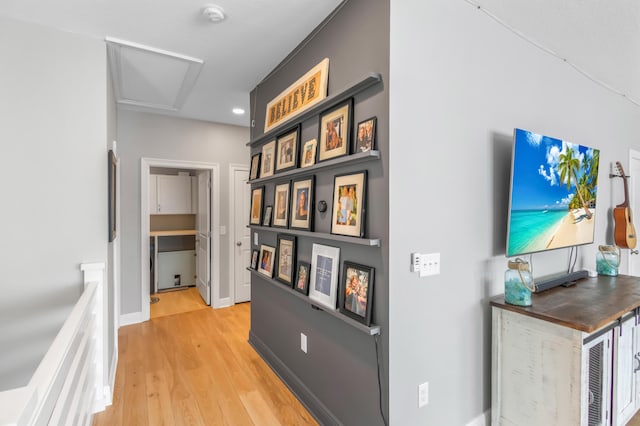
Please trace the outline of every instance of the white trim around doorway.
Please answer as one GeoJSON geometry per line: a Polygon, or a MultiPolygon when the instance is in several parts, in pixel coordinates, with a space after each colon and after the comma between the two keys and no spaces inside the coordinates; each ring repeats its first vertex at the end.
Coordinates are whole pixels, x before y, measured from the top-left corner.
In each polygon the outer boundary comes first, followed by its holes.
{"type": "Polygon", "coordinates": [[[220,299],[220,193],[220,166],[216,163],[210,163],[179,160],[148,158],[141,158],[141,233],[140,237],[141,249],[141,320],[145,321],[150,319],[150,274],[148,261],[143,260],[149,258],[149,230],[150,224],[148,202],[149,173],[151,167],[163,167],[210,171],[212,180],[211,191],[211,255],[211,308],[217,308],[226,306],[224,300],[220,299]]]}

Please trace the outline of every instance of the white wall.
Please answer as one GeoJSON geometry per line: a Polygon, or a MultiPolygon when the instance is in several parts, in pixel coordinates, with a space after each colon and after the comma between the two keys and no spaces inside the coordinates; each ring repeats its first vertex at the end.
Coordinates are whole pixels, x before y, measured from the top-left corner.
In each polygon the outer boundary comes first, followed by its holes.
{"type": "MultiPolygon", "coordinates": [[[[463,425],[481,417],[490,406],[490,318],[489,297],[503,292],[504,248],[513,127],[519,127],[601,149],[596,231],[596,244],[612,240],[607,218],[613,203],[621,201],[621,185],[608,178],[611,163],[620,159],[625,165],[629,148],[640,149],[640,108],[595,84],[569,66],[523,40],[465,1],[391,1],[390,104],[390,341],[389,345],[390,415],[391,425],[463,425]],[[409,272],[410,252],[441,253],[441,275],[422,279],[409,272]],[[417,409],[417,384],[429,381],[429,405],[417,409]]],[[[567,249],[533,256],[537,273],[560,272],[566,266],[567,249]]],[[[520,18],[513,25],[530,19],[521,2],[502,2],[502,9],[520,18]]],[[[594,268],[595,243],[581,249],[583,265],[594,268]]],[[[548,25],[554,32],[544,37],[561,40],[570,29],[548,25]]],[[[582,49],[577,38],[574,45],[562,45],[566,57],[582,49]]],[[[608,32],[616,33],[616,22],[601,21],[608,32]]],[[[630,44],[621,46],[629,56],[637,55],[630,44]]],[[[570,13],[572,9],[553,7],[554,13],[570,13]]],[[[612,82],[633,84],[618,76],[612,82]]],[[[611,67],[630,65],[612,62],[611,67]]]]}
{"type": "MultiPolygon", "coordinates": [[[[140,162],[142,157],[215,163],[220,164],[220,184],[221,194],[220,225],[229,226],[228,209],[228,165],[232,163],[241,164],[249,164],[249,150],[245,145],[249,138],[249,128],[217,124],[208,122],[175,118],[166,116],[121,110],[118,114],[118,146],[121,168],[121,257],[122,271],[121,294],[121,314],[141,312],[140,215],[140,162]]],[[[227,251],[229,234],[221,236],[220,276],[221,288],[220,297],[228,297],[227,286],[229,280],[227,251]]]]}
{"type": "Polygon", "coordinates": [[[105,144],[106,130],[106,56],[103,41],[0,18],[0,159],[0,192],[3,200],[0,212],[0,349],[0,390],[26,383],[82,291],[82,277],[79,267],[82,262],[105,262],[107,258],[107,168],[105,144]]]}

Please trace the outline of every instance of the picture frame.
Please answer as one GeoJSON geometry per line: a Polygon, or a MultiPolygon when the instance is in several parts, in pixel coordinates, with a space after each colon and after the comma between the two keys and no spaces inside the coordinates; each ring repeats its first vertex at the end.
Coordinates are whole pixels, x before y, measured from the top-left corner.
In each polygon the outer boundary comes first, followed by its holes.
{"type": "Polygon", "coordinates": [[[261,157],[260,178],[268,177],[274,175],[275,157],[275,151],[276,143],[275,139],[262,146],[261,157]]]}
{"type": "Polygon", "coordinates": [[[355,134],[355,140],[353,153],[358,153],[370,151],[376,149],[376,137],[377,117],[371,117],[358,123],[355,134]]]}
{"type": "Polygon", "coordinates": [[[311,266],[310,263],[302,261],[297,261],[296,276],[293,287],[295,290],[305,295],[308,295],[309,289],[309,284],[310,270],[311,266]]]}
{"type": "Polygon", "coordinates": [[[343,265],[339,299],[339,311],[349,317],[369,327],[371,323],[375,268],[347,261],[343,261],[343,265]]]}
{"type": "Polygon", "coordinates": [[[271,225],[273,205],[269,205],[265,207],[265,208],[263,216],[263,221],[262,226],[270,227],[271,225]]]}
{"type": "Polygon", "coordinates": [[[253,249],[252,252],[250,267],[251,269],[256,270],[257,270],[258,262],[259,250],[257,249],[253,249]]]}
{"type": "Polygon", "coordinates": [[[266,245],[261,245],[259,255],[259,260],[257,266],[257,271],[262,274],[270,278],[274,277],[273,276],[273,271],[275,255],[275,247],[270,246],[266,245]]]}
{"type": "Polygon", "coordinates": [[[351,132],[352,124],[353,98],[351,98],[334,108],[324,112],[320,116],[317,162],[319,162],[346,155],[350,153],[351,132]]]}
{"type": "Polygon", "coordinates": [[[289,220],[290,183],[289,181],[275,185],[274,198],[274,202],[272,227],[288,228],[289,220]]]}
{"type": "Polygon", "coordinates": [[[108,153],[108,228],[108,241],[112,243],[115,239],[117,234],[117,179],[117,159],[113,150],[109,150],[108,153]]]}
{"type": "Polygon", "coordinates": [[[264,194],[264,186],[260,186],[252,189],[251,196],[250,221],[250,225],[260,225],[262,218],[262,213],[264,194]]]}
{"type": "Polygon", "coordinates": [[[307,230],[311,230],[313,226],[314,208],[315,175],[292,181],[289,227],[293,229],[307,230]]]}
{"type": "Polygon", "coordinates": [[[249,176],[249,180],[254,180],[258,178],[259,177],[261,158],[262,153],[255,153],[251,158],[250,172],[249,176]]]}
{"type": "Polygon", "coordinates": [[[300,132],[300,125],[298,125],[293,128],[285,132],[276,138],[276,164],[275,171],[278,172],[296,168],[297,167],[299,138],[300,132]]]}
{"type": "Polygon", "coordinates": [[[277,241],[277,248],[276,279],[292,288],[295,277],[296,243],[296,237],[291,235],[282,234],[278,234],[277,241]]]}
{"type": "Polygon", "coordinates": [[[311,166],[315,164],[317,152],[317,139],[312,139],[305,142],[301,149],[301,154],[300,167],[303,168],[311,166]]]}
{"type": "Polygon", "coordinates": [[[340,248],[336,247],[322,245],[314,243],[312,247],[311,269],[309,289],[309,298],[319,305],[331,310],[336,310],[339,264],[340,248]]]}
{"type": "Polygon", "coordinates": [[[331,234],[359,237],[363,238],[365,231],[366,194],[367,178],[367,170],[352,173],[339,175],[334,176],[333,203],[331,221],[331,234]]]}

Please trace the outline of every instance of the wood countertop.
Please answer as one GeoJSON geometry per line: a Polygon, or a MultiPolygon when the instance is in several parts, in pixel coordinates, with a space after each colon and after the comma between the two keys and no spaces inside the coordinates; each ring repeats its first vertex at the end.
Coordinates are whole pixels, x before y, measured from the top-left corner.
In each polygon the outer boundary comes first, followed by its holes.
{"type": "Polygon", "coordinates": [[[176,236],[191,235],[195,235],[197,231],[193,230],[166,230],[162,231],[150,231],[150,235],[151,237],[158,236],[176,236]]]}
{"type": "Polygon", "coordinates": [[[504,295],[495,296],[489,300],[491,306],[519,313],[589,333],[595,331],[640,306],[640,277],[620,275],[616,277],[600,276],[581,280],[571,287],[558,287],[532,295],[532,306],[524,307],[507,304],[504,300],[504,295]]]}

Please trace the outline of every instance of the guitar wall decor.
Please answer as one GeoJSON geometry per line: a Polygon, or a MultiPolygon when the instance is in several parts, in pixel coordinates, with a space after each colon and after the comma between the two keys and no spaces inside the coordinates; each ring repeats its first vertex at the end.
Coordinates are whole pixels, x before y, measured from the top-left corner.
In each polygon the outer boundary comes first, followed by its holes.
{"type": "Polygon", "coordinates": [[[621,163],[617,161],[616,166],[624,184],[624,202],[618,205],[613,209],[614,223],[614,239],[617,246],[624,248],[634,249],[637,242],[635,228],[632,222],[632,215],[631,210],[629,207],[629,202],[627,182],[627,178],[622,167],[621,163]]]}

